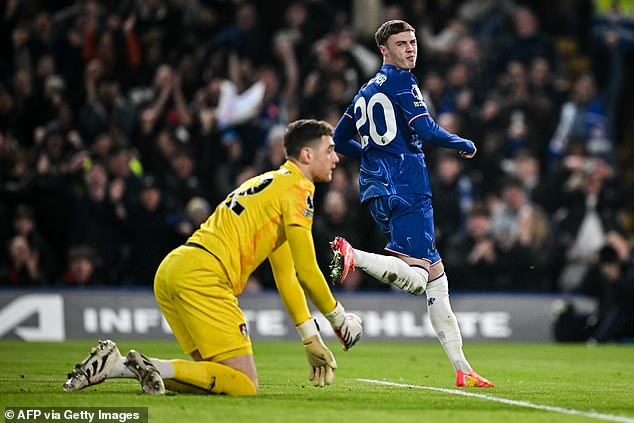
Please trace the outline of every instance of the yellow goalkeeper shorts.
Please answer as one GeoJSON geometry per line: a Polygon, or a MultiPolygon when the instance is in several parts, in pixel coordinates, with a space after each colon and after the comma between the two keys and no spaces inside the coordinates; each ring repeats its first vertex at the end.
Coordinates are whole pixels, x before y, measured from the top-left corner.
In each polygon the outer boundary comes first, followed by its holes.
{"type": "Polygon", "coordinates": [[[159,266],[155,277],[154,290],[157,301],[178,342],[185,353],[190,354],[198,349],[203,358],[218,362],[234,357],[253,353],[251,341],[247,331],[246,321],[220,263],[211,253],[199,248],[188,246],[180,246],[168,254],[159,266]]]}

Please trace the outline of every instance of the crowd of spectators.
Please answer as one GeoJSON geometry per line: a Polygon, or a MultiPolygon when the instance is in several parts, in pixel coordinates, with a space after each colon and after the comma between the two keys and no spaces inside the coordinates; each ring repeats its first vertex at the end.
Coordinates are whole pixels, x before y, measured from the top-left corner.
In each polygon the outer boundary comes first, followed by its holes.
{"type": "MultiPolygon", "coordinates": [[[[385,19],[404,18],[418,29],[419,57],[416,72],[428,107],[441,126],[476,142],[479,154],[465,162],[450,151],[425,147],[434,191],[437,242],[454,289],[574,292],[581,290],[600,250],[610,245],[624,269],[632,266],[631,242],[634,235],[634,129],[633,108],[634,7],[627,1],[414,0],[399,2],[372,0],[306,0],[258,2],[206,0],[5,0],[0,3],[0,255],[0,287],[85,286],[152,286],[155,268],[168,250],[182,243],[236,185],[255,174],[278,167],[284,161],[283,132],[286,123],[301,117],[325,119],[335,125],[358,88],[379,69],[381,61],[372,37],[374,31],[385,19]]],[[[339,234],[364,250],[380,252],[387,241],[358,200],[358,163],[342,159],[331,184],[317,188],[314,230],[318,258],[325,273],[330,257],[328,242],[339,234]]],[[[344,289],[387,289],[358,272],[352,272],[344,289]]],[[[252,278],[250,291],[274,286],[265,264],[252,278]]]]}

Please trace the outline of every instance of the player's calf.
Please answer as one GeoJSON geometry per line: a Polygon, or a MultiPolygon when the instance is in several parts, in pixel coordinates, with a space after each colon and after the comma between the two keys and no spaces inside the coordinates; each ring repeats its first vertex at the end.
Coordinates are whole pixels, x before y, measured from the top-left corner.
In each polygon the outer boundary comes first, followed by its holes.
{"type": "Polygon", "coordinates": [[[333,284],[337,282],[342,283],[350,269],[354,269],[355,265],[371,276],[382,282],[393,286],[412,295],[422,295],[426,288],[428,277],[428,271],[423,267],[413,266],[398,257],[376,254],[354,249],[344,238],[337,237],[330,243],[333,251],[333,257],[330,266],[330,279],[333,284]]]}

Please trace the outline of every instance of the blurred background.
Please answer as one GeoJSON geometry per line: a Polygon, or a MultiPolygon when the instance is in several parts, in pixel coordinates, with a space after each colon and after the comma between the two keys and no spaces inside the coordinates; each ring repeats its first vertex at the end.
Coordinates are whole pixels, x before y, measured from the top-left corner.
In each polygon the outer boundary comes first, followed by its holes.
{"type": "MultiPolygon", "coordinates": [[[[151,288],[156,267],[166,253],[183,242],[235,186],[254,175],[277,167],[284,162],[283,131],[287,123],[299,118],[321,118],[335,125],[359,87],[375,74],[382,62],[372,37],[375,30],[386,19],[405,19],[417,29],[419,52],[415,72],[429,110],[441,126],[475,142],[479,152],[473,160],[460,160],[455,151],[424,147],[433,185],[437,243],[454,293],[493,292],[512,294],[584,295],[595,299],[597,307],[585,314],[564,301],[553,311],[556,331],[569,340],[602,339],[596,330],[610,320],[634,331],[634,111],[634,3],[630,0],[415,0],[398,2],[375,0],[318,0],[253,2],[222,0],[129,0],[125,1],[1,0],[0,11],[0,287],[14,289],[151,288]]],[[[381,252],[387,241],[358,199],[358,164],[343,158],[330,185],[317,186],[314,234],[319,263],[325,273],[330,259],[329,241],[339,234],[363,250],[381,252]]],[[[343,290],[361,293],[390,290],[359,271],[351,273],[343,290]]],[[[266,262],[248,282],[248,294],[275,288],[266,262]]]]}

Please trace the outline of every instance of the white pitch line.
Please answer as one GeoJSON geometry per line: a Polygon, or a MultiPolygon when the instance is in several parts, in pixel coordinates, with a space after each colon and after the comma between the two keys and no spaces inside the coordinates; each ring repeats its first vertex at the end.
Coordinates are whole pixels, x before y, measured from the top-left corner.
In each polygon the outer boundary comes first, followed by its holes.
{"type": "Polygon", "coordinates": [[[472,397],[516,406],[560,413],[604,420],[609,421],[625,423],[634,423],[634,418],[591,412],[586,412],[578,410],[552,406],[536,404],[525,401],[520,401],[480,394],[470,392],[461,390],[440,388],[427,386],[406,384],[369,379],[358,378],[357,380],[361,382],[397,387],[411,388],[441,392],[456,395],[460,395],[468,397],[472,397]]]}

